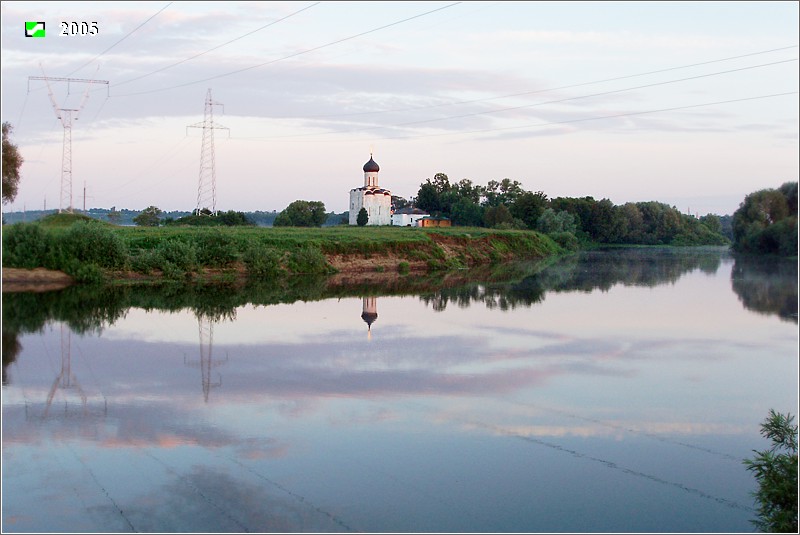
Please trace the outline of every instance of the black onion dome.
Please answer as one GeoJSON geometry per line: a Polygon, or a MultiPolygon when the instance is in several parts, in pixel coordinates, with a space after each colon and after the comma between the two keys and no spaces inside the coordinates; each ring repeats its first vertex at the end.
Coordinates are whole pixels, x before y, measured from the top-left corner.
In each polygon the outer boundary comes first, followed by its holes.
{"type": "Polygon", "coordinates": [[[364,322],[368,323],[368,327],[371,327],[371,324],[377,319],[378,315],[377,313],[371,312],[364,312],[361,316],[364,322]]]}
{"type": "Polygon", "coordinates": [[[369,161],[364,165],[363,170],[365,172],[378,172],[380,169],[378,164],[373,160],[372,156],[371,156],[369,161]]]}

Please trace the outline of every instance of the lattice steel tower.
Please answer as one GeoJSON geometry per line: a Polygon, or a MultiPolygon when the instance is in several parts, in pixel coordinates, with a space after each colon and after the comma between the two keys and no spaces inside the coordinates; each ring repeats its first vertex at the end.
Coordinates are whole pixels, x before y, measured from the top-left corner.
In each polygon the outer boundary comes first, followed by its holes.
{"type": "Polygon", "coordinates": [[[217,374],[218,378],[218,382],[212,382],[211,373],[211,369],[226,363],[228,359],[227,353],[224,360],[215,361],[213,358],[213,327],[216,320],[202,313],[197,314],[200,345],[200,356],[199,361],[193,362],[189,362],[184,355],[184,362],[187,366],[198,367],[201,369],[204,401],[208,403],[210,389],[214,387],[218,387],[222,385],[221,375],[217,374]]]}
{"type": "Polygon", "coordinates": [[[73,83],[95,84],[100,83],[108,86],[109,82],[105,80],[82,79],[44,76],[40,77],[30,76],[28,91],[30,93],[30,80],[42,80],[46,82],[51,102],[56,115],[63,127],[61,186],[59,213],[63,210],[73,213],[72,176],[72,127],[73,121],[77,121],[79,113],[85,105],[89,94],[90,85],[89,84],[78,107],[70,109],[60,108],[56,102],[52,89],[49,82],[54,81],[73,83]]]}
{"type": "Polygon", "coordinates": [[[186,127],[203,128],[197,200],[195,215],[201,215],[203,209],[209,209],[212,214],[216,214],[216,183],[215,162],[214,129],[229,129],[221,125],[215,125],[213,117],[213,105],[224,106],[212,100],[210,87],[207,93],[203,122],[186,127]]]}

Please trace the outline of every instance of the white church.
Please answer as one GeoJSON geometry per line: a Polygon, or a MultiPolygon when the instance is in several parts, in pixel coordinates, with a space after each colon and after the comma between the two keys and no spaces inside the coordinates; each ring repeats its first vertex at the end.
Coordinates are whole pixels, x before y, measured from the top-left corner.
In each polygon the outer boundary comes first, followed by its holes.
{"type": "Polygon", "coordinates": [[[367,225],[390,225],[392,221],[392,196],[391,191],[378,187],[378,173],[380,169],[379,165],[375,162],[370,153],[370,160],[363,166],[364,176],[364,187],[356,188],[350,190],[349,225],[357,225],[357,217],[361,208],[365,208],[368,215],[367,225]]]}

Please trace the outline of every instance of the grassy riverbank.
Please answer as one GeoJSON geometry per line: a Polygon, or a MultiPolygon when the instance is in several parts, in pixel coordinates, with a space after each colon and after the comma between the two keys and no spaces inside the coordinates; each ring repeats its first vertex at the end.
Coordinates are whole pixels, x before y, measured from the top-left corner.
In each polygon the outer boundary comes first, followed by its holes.
{"type": "Polygon", "coordinates": [[[65,272],[79,282],[121,281],[204,280],[230,281],[239,278],[265,280],[296,274],[369,273],[395,273],[426,272],[500,263],[515,259],[543,258],[561,253],[562,249],[548,237],[532,231],[498,230],[467,228],[425,229],[398,227],[256,228],[248,227],[197,228],[193,227],[120,227],[74,215],[59,214],[35,223],[8,225],[3,229],[3,268],[43,268],[65,272]]]}

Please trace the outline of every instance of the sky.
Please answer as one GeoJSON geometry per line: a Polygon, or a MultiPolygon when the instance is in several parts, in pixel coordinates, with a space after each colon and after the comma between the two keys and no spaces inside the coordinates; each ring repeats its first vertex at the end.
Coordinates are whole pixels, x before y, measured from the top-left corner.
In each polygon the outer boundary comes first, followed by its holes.
{"type": "Polygon", "coordinates": [[[53,107],[73,110],[72,141],[72,205],[77,208],[191,210],[196,208],[201,180],[208,185],[213,151],[217,210],[280,211],[296,199],[323,201],[329,212],[347,210],[350,189],[364,185],[362,167],[372,154],[380,166],[379,185],[404,198],[415,197],[421,183],[439,173],[483,185],[506,177],[550,196],[607,198],[616,204],[656,200],[697,215],[733,213],[747,194],[798,179],[798,2],[2,2],[2,120],[13,125],[12,139],[24,156],[19,194],[3,211],[67,208],[70,190],[61,195],[64,128],[53,107]],[[211,90],[214,143],[203,144],[205,102],[211,90]],[[98,29],[95,35],[60,35],[63,24],[74,22],[98,29]],[[26,38],[25,21],[46,22],[45,38],[26,38]],[[71,78],[85,81],[52,80],[48,83],[30,77],[71,78]]]}

